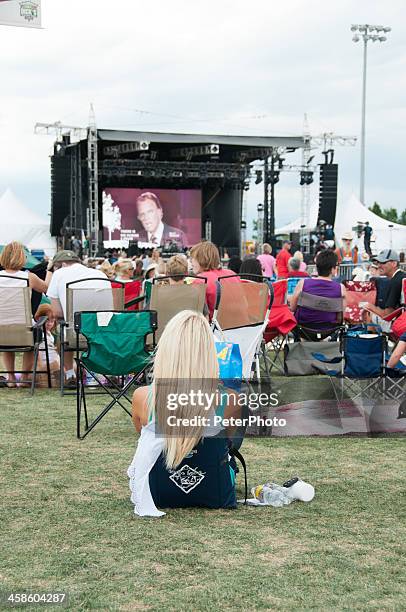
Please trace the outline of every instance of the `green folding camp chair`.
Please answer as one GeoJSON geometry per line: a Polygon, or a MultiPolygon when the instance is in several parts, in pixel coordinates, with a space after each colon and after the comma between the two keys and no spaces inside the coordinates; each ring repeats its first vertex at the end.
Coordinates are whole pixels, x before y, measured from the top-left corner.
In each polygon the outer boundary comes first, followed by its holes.
{"type": "Polygon", "coordinates": [[[76,353],[77,375],[77,437],[82,440],[110,410],[115,404],[119,404],[127,414],[131,416],[127,402],[131,404],[131,398],[128,394],[130,387],[145,383],[147,370],[152,364],[152,357],[155,346],[155,331],[157,327],[157,312],[149,310],[143,311],[104,311],[96,312],[88,311],[75,313],[74,326],[77,337],[77,346],[79,346],[79,335],[86,337],[87,348],[83,353],[78,349],[76,353]],[[112,399],[90,423],[87,408],[85,379],[91,377],[101,393],[106,392],[112,399]],[[146,345],[147,335],[152,339],[152,344],[146,345]],[[84,417],[85,426],[82,432],[82,412],[84,417]]]}
{"type": "Polygon", "coordinates": [[[60,379],[60,389],[61,395],[71,394],[65,390],[64,381],[64,374],[65,352],[77,352],[77,342],[79,337],[79,346],[83,351],[86,347],[86,343],[84,338],[76,335],[74,325],[74,316],[76,312],[80,312],[111,310],[124,310],[125,284],[119,281],[114,281],[114,288],[108,278],[90,277],[89,278],[72,281],[66,285],[66,307],[65,320],[60,321],[60,354],[61,358],[60,379]]]}

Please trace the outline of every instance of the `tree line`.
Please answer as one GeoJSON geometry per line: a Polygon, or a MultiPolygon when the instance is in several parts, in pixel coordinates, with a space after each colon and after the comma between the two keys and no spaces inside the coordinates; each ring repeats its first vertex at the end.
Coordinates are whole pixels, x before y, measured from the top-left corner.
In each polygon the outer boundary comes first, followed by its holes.
{"type": "Polygon", "coordinates": [[[389,208],[381,209],[381,206],[376,202],[374,202],[373,206],[369,207],[369,210],[380,217],[393,223],[396,223],[406,225],[406,209],[399,213],[396,208],[391,207],[389,208]]]}

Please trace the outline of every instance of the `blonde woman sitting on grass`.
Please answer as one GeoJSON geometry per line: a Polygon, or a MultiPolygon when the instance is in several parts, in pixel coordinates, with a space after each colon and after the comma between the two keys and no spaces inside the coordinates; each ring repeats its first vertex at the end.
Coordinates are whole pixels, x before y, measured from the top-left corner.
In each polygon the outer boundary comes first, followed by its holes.
{"type": "Polygon", "coordinates": [[[234,508],[236,504],[234,483],[235,475],[229,464],[227,439],[214,437],[222,431],[221,425],[214,426],[212,416],[220,404],[213,402],[213,410],[207,410],[207,405],[180,401],[174,406],[167,403],[185,394],[190,398],[191,391],[214,394],[218,391],[218,364],[214,338],[208,323],[202,314],[186,310],[179,313],[169,321],[160,339],[154,363],[154,379],[150,386],[138,388],[134,393],[132,417],[135,428],[140,435],[134,458],[128,470],[129,484],[135,514],[141,516],[160,516],[164,514],[155,507],[188,507],[193,506],[234,508]],[[181,464],[187,458],[187,464],[181,464]]]}

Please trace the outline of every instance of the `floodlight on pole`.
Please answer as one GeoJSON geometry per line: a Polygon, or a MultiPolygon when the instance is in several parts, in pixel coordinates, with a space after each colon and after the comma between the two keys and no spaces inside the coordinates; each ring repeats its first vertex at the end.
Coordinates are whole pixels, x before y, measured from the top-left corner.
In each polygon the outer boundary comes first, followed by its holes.
{"type": "Polygon", "coordinates": [[[363,53],[363,82],[362,93],[361,146],[360,177],[360,201],[365,204],[365,129],[366,107],[366,84],[367,62],[367,44],[369,41],[376,42],[385,42],[388,37],[379,35],[379,32],[387,33],[391,31],[391,28],[387,26],[364,24],[360,25],[352,24],[350,30],[355,34],[352,38],[353,42],[357,43],[362,39],[364,44],[363,53]],[[373,34],[372,32],[377,32],[377,34],[373,34]]]}

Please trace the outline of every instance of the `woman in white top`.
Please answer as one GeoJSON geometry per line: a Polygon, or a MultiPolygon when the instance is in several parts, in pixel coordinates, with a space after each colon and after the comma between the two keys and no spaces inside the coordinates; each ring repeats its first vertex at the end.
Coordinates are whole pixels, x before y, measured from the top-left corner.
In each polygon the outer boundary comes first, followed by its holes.
{"type": "MultiPolygon", "coordinates": [[[[11,287],[26,286],[27,279],[30,288],[41,293],[46,293],[50,281],[52,277],[52,273],[48,271],[44,281],[34,274],[26,270],[22,270],[26,262],[26,257],[22,243],[14,241],[5,246],[0,256],[0,264],[3,269],[0,273],[0,286],[5,287],[11,287]]],[[[3,356],[5,368],[8,372],[8,387],[16,387],[15,366],[15,352],[5,352],[3,356]]],[[[22,369],[27,371],[32,370],[33,364],[33,352],[28,353],[24,353],[22,369]]]]}

